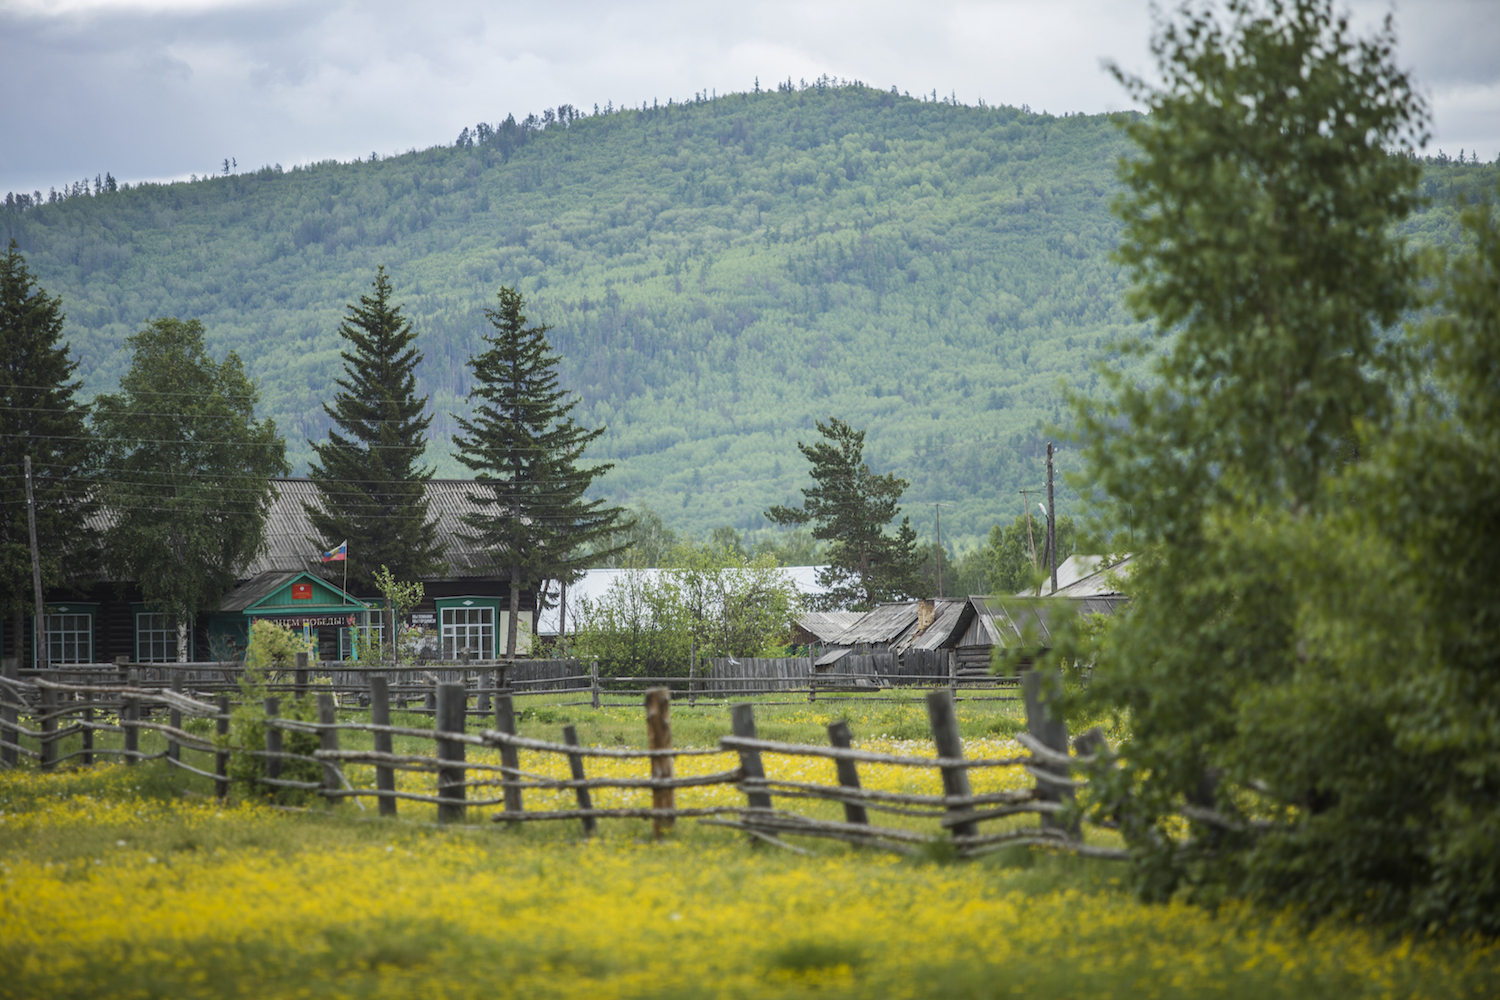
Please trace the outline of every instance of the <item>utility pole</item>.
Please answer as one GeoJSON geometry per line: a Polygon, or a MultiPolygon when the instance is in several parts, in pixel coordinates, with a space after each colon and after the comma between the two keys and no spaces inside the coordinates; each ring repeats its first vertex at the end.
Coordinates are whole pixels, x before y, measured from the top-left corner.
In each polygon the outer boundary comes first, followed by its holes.
{"type": "Polygon", "coordinates": [[[1032,530],[1032,516],[1029,511],[1030,503],[1029,498],[1030,494],[1040,492],[1040,490],[1022,489],[1018,491],[1023,497],[1023,512],[1026,518],[1028,533],[1028,537],[1034,574],[1037,568],[1037,557],[1032,530]]]}
{"type": "Polygon", "coordinates": [[[934,502],[929,503],[935,507],[938,556],[937,561],[937,596],[939,600],[943,598],[942,566],[943,560],[943,550],[941,544],[941,532],[940,509],[945,506],[954,506],[953,504],[934,502]]]}
{"type": "Polygon", "coordinates": [[[31,457],[27,454],[24,458],[24,481],[27,504],[30,550],[31,555],[35,608],[35,649],[38,668],[45,671],[48,667],[48,652],[46,644],[46,629],[36,524],[36,508],[33,484],[31,457]]]}
{"type": "Polygon", "coordinates": [[[1054,594],[1058,589],[1056,524],[1054,490],[1054,446],[1050,440],[1047,444],[1047,545],[1049,553],[1051,589],[1054,594]]]}

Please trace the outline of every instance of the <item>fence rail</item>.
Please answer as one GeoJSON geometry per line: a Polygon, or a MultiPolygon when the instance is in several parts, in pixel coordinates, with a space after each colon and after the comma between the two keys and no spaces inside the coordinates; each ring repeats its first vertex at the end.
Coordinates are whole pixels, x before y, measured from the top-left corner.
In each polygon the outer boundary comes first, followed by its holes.
{"type": "MultiPolygon", "coordinates": [[[[829,746],[759,739],[751,702],[731,706],[732,731],[711,748],[672,748],[669,717],[671,692],[659,687],[645,691],[649,749],[580,747],[575,726],[564,726],[562,743],[517,735],[513,689],[487,688],[494,725],[476,734],[465,729],[472,689],[462,680],[439,680],[434,687],[434,728],[390,725],[390,710],[400,688],[383,674],[368,672],[362,692],[371,721],[339,721],[334,690],[316,691],[317,722],[285,718],[276,695],[265,700],[264,749],[228,746],[232,706],[227,692],[218,691],[211,702],[180,691],[187,678],[144,679],[129,667],[124,683],[106,683],[70,670],[71,681],[54,677],[0,678],[0,747],[13,767],[22,756],[48,771],[74,758],[83,766],[106,754],[123,756],[127,764],[154,759],[214,781],[218,796],[228,796],[231,753],[263,759],[265,772],[251,779],[269,788],[306,791],[329,801],[376,799],[382,815],[396,815],[400,800],[435,805],[439,822],[464,821],[472,808],[499,807],[496,822],[578,821],[587,837],[600,819],[651,819],[659,835],[680,818],[736,828],[759,840],[802,851],[785,837],[829,838],[909,853],[940,837],[964,856],[1021,844],[1045,844],[1093,856],[1119,858],[1124,852],[1085,843],[1071,801],[1082,783],[1071,776],[1075,765],[1093,763],[1105,744],[1096,729],[1078,740],[1072,756],[1065,726],[1045,713],[1047,675],[1032,671],[1024,683],[1029,732],[1018,736],[1024,755],[991,759],[966,758],[959,735],[953,687],[939,687],[924,693],[936,757],[855,750],[846,723],[829,725],[829,746]],[[860,764],[937,770],[943,781],[942,795],[875,791],[860,786],[860,764]],[[763,759],[767,754],[822,758],[836,763],[838,785],[767,778],[763,759]],[[993,768],[1021,768],[1034,779],[1027,789],[974,794],[970,773],[993,768]],[[676,789],[732,785],[745,796],[745,804],[677,808],[676,789]],[[674,776],[673,761],[679,757],[736,753],[739,766],[702,775],[674,776]],[[590,792],[600,789],[650,789],[652,807],[595,807],[590,792]],[[566,758],[570,777],[558,778],[520,768],[520,750],[566,758]],[[643,761],[647,772],[639,776],[588,776],[587,761],[601,759],[643,761]],[[576,809],[526,809],[524,792],[572,790],[576,809]],[[436,795],[396,789],[397,771],[435,772],[436,795]],[[843,806],[842,822],[797,812],[775,802],[791,803],[814,800],[843,806]],[[935,829],[923,830],[871,823],[869,812],[936,821],[935,829]],[[1037,826],[981,834],[980,824],[1027,814],[1037,816],[1037,826]],[[391,747],[393,736],[432,740],[435,754],[397,754],[391,747]],[[286,734],[316,735],[319,749],[303,754],[286,749],[286,734]],[[284,778],[284,765],[292,760],[316,766],[318,780],[284,778]],[[146,754],[139,749],[140,731],[158,732],[168,742],[166,751],[146,754]],[[370,733],[373,750],[340,748],[341,732],[370,733]],[[213,719],[215,739],[184,729],[183,717],[213,719]],[[124,749],[96,747],[92,735],[99,731],[123,733],[124,749]],[[356,785],[344,771],[351,765],[373,766],[375,783],[356,785]],[[466,759],[469,746],[498,749],[500,764],[466,759]],[[59,757],[61,740],[81,734],[84,748],[59,757]],[[182,761],[185,750],[203,755],[202,767],[182,761]],[[168,712],[167,722],[152,719],[152,710],[168,712]]],[[[546,683],[585,677],[598,692],[598,673],[518,679],[546,683]]]]}

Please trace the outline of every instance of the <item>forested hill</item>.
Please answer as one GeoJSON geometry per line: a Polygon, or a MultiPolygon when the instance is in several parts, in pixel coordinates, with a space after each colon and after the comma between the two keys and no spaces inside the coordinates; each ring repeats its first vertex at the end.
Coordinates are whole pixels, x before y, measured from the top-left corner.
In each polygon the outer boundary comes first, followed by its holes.
{"type": "MultiPolygon", "coordinates": [[[[62,296],[88,392],[110,390],[126,363],[121,341],[151,317],[201,318],[214,352],[239,351],[301,468],[327,425],[321,405],[341,368],[336,328],[346,305],[367,290],[377,265],[386,265],[427,352],[421,381],[437,412],[430,458],[444,474],[460,474],[447,443],[467,388],[465,362],[488,326],[482,313],[503,283],[526,293],[530,317],[550,324],[583,420],[610,426],[589,455],[618,463],[603,482],[611,497],[652,507],[678,529],[759,528],[767,505],[799,501],[807,467],[795,444],[814,438],[813,419],[836,415],[866,429],[871,466],[911,479],[908,508],[920,530],[931,532],[932,501],[944,501],[944,540],[962,546],[1021,509],[1017,488],[1041,484],[1041,426],[1061,419],[1059,382],[1093,386],[1089,363],[1129,324],[1119,272],[1106,259],[1119,230],[1109,210],[1126,141],[1107,116],[1064,116],[910,99],[871,88],[820,85],[579,117],[568,107],[525,122],[476,126],[455,144],[383,159],[262,170],[170,185],[142,185],[0,211],[0,238],[16,237],[45,288],[62,296]]],[[[1456,230],[1452,195],[1494,186],[1494,167],[1437,163],[1427,173],[1437,204],[1411,226],[1424,242],[1445,243],[1456,230]]]]}

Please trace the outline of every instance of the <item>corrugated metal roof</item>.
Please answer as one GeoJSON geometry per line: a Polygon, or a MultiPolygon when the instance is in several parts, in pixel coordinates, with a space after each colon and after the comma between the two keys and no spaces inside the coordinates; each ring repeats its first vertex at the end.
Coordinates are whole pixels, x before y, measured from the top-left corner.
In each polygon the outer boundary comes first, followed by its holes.
{"type": "Polygon", "coordinates": [[[916,649],[932,649],[947,648],[963,631],[967,624],[968,619],[973,613],[967,600],[937,601],[937,616],[930,626],[920,633],[912,636],[907,648],[916,649]]]}
{"type": "Polygon", "coordinates": [[[828,640],[830,644],[845,646],[885,644],[893,643],[907,630],[916,624],[918,613],[917,602],[905,602],[892,604],[883,604],[862,615],[843,631],[828,640]]]}
{"type": "Polygon", "coordinates": [[[795,619],[796,625],[820,642],[827,642],[853,625],[864,615],[860,612],[830,611],[828,612],[804,612],[795,619]]]}
{"type": "Polygon", "coordinates": [[[274,570],[262,573],[239,585],[227,595],[220,604],[220,610],[225,612],[242,611],[302,574],[303,570],[274,570]]]}
{"type": "Polygon", "coordinates": [[[935,602],[935,618],[926,629],[918,631],[919,603],[915,601],[880,605],[865,614],[843,631],[828,639],[829,644],[850,647],[864,645],[881,646],[897,651],[903,651],[919,640],[925,640],[934,632],[940,633],[941,637],[920,648],[938,648],[942,641],[950,636],[966,602],[959,600],[941,600],[935,602]]]}
{"type": "Polygon", "coordinates": [[[1122,595],[1092,596],[1085,597],[1065,596],[1061,592],[1043,598],[976,596],[969,599],[990,642],[984,644],[1012,648],[1050,648],[1054,641],[1053,629],[1062,613],[1075,613],[1080,615],[1111,614],[1128,600],[1122,595]]]}
{"type": "MultiPolygon", "coordinates": [[[[304,504],[317,505],[319,494],[314,484],[306,478],[272,479],[278,494],[266,521],[266,544],[261,553],[246,566],[241,575],[245,580],[273,571],[303,570],[316,572],[321,566],[321,552],[324,546],[337,544],[341,539],[319,540],[304,510],[304,504]]],[[[506,573],[492,553],[461,536],[463,514],[481,510],[464,495],[479,485],[470,480],[435,480],[426,483],[426,493],[430,514],[436,516],[439,536],[445,544],[446,571],[419,579],[428,580],[501,577],[506,573]]]]}

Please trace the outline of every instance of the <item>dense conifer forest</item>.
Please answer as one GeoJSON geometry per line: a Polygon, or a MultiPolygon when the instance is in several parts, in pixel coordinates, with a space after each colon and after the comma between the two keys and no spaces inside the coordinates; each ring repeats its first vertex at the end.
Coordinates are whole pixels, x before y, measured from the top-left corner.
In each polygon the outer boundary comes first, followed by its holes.
{"type": "MultiPolygon", "coordinates": [[[[488,326],[483,314],[503,284],[522,290],[530,319],[550,324],[566,385],[581,395],[580,423],[609,425],[589,456],[617,463],[601,484],[611,501],[650,506],[679,531],[771,531],[761,513],[773,504],[795,504],[809,478],[795,442],[814,439],[813,420],[836,416],[868,432],[866,454],[874,468],[910,479],[906,510],[930,537],[932,501],[944,501],[943,542],[962,550],[1022,510],[1018,488],[1041,485],[1047,428],[1065,419],[1060,386],[1094,389],[1093,363],[1144,365],[1110,355],[1110,341],[1133,327],[1109,253],[1118,239],[1116,164],[1131,148],[1110,117],[979,106],[825,81],[755,92],[583,114],[569,106],[465,130],[454,143],[394,156],[234,173],[171,184],[120,184],[110,177],[8,199],[0,215],[0,240],[16,239],[44,288],[61,296],[86,395],[111,390],[130,362],[122,343],[152,318],[200,319],[215,355],[234,348],[262,387],[263,409],[287,435],[289,459],[304,473],[340,371],[338,321],[385,264],[426,357],[417,388],[435,407],[428,458],[442,476],[463,474],[451,457],[452,413],[466,414],[467,362],[488,326]]],[[[1407,225],[1417,243],[1441,248],[1458,238],[1456,203],[1494,190],[1496,166],[1441,156],[1428,160],[1424,184],[1430,205],[1407,225]]],[[[1059,507],[1081,513],[1073,488],[1060,487],[1059,507]]]]}

